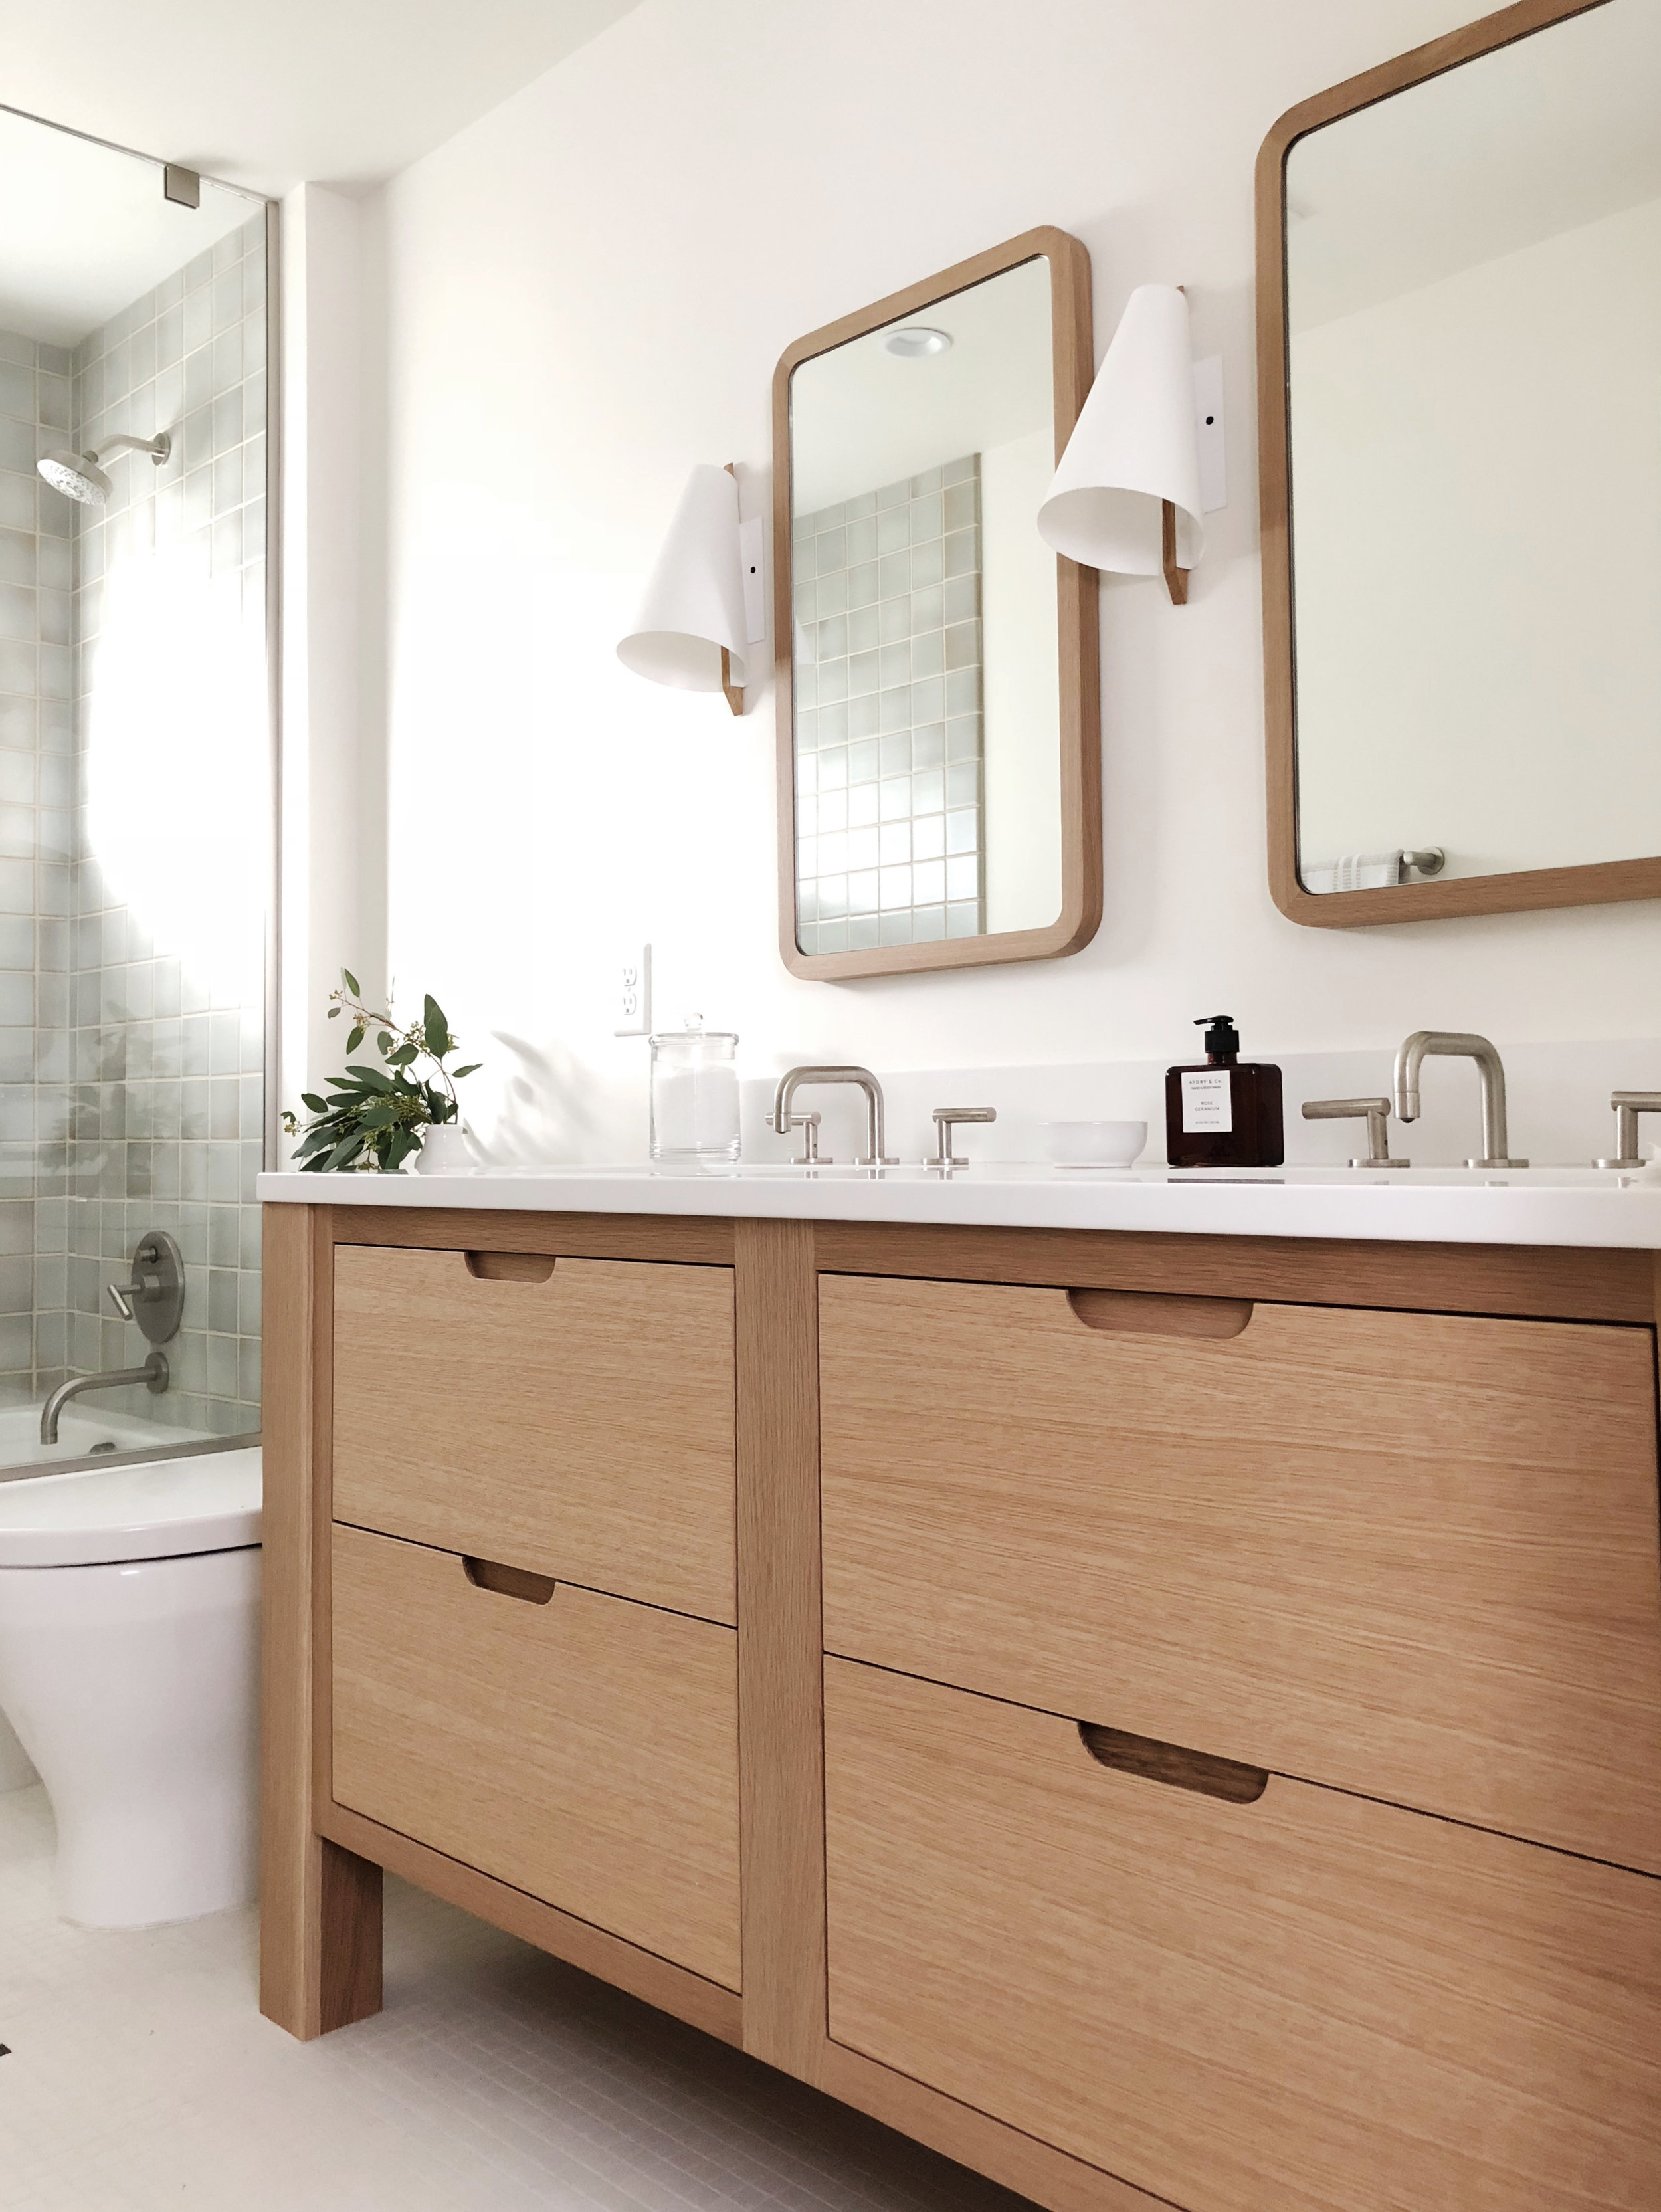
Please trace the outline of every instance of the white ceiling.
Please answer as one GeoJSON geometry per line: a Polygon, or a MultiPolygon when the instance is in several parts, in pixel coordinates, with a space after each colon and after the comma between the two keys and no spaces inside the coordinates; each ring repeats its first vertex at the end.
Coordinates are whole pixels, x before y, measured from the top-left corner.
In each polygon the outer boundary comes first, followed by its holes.
{"type": "MultiPolygon", "coordinates": [[[[305,180],[366,186],[397,172],[530,82],[632,9],[632,0],[0,0],[1,96],[7,105],[271,195],[305,180]]],[[[8,232],[17,210],[5,202],[8,232]]]]}

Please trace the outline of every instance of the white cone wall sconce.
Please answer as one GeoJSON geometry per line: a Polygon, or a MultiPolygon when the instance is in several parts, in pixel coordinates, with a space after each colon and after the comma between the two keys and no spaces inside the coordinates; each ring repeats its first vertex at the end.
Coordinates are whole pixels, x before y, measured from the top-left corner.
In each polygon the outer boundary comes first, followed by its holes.
{"type": "Polygon", "coordinates": [[[1085,566],[1131,575],[1163,574],[1173,605],[1186,604],[1188,574],[1203,550],[1204,515],[1227,503],[1221,358],[1192,362],[1188,304],[1181,288],[1150,283],[1133,291],[1037,518],[1040,535],[1056,551],[1085,566]]]}
{"type": "Polygon", "coordinates": [[[737,478],[732,469],[700,464],[689,477],[644,591],[633,629],[617,643],[618,658],[633,672],[674,689],[723,692],[734,715],[743,714],[748,650],[765,636],[761,520],[741,522],[737,478]]]}

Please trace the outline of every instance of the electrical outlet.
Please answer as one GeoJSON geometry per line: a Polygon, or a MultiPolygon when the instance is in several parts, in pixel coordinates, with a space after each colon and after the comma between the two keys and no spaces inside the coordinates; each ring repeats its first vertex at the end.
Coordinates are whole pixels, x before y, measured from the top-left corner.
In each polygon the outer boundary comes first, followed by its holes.
{"type": "Polygon", "coordinates": [[[617,1022],[613,1034],[621,1036],[649,1035],[652,1028],[651,998],[651,948],[649,944],[621,952],[614,969],[614,1004],[617,1022]]]}

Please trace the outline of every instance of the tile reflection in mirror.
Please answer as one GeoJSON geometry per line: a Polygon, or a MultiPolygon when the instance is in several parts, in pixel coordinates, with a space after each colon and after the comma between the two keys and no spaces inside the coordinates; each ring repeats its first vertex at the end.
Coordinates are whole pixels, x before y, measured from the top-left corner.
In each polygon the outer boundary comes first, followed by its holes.
{"type": "MultiPolygon", "coordinates": [[[[925,287],[900,296],[907,312],[852,318],[786,355],[790,652],[794,833],[792,954],[845,957],[1015,936],[1020,949],[985,957],[1034,957],[1071,949],[1093,895],[1094,853],[1064,803],[1064,787],[1094,779],[1063,763],[1087,716],[1062,692],[1062,639],[1086,630],[1078,572],[1045,546],[1035,523],[1076,410],[1088,269],[1075,241],[1044,232],[951,273],[919,310],[925,287]]],[[[1094,666],[1094,602],[1090,592],[1088,663],[1094,666]]]]}

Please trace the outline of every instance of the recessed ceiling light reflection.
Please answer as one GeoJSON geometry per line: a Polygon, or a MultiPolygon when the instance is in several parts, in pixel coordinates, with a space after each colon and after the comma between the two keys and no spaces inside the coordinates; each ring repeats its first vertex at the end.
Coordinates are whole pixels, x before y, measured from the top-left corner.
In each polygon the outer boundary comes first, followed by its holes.
{"type": "Polygon", "coordinates": [[[919,325],[905,327],[891,331],[883,341],[884,349],[899,359],[917,360],[937,356],[950,349],[954,342],[949,333],[937,328],[919,325]]]}

